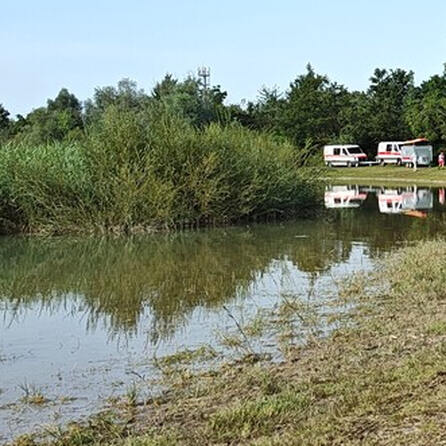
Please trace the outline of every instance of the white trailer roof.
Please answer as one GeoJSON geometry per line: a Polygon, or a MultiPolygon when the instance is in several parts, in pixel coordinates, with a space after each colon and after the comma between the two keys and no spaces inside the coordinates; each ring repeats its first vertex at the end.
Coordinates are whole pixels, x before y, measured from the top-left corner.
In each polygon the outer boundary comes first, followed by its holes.
{"type": "Polygon", "coordinates": [[[354,148],[361,147],[358,145],[354,145],[350,144],[350,145],[343,144],[340,144],[336,145],[325,145],[324,148],[354,148]]]}
{"type": "Polygon", "coordinates": [[[402,141],[383,141],[379,142],[379,144],[401,144],[404,142],[402,141]]]}

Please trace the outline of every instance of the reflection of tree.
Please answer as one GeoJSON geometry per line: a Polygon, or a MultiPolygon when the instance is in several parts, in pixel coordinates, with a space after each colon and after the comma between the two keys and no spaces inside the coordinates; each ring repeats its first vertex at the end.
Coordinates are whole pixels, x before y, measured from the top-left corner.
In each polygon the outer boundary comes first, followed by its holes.
{"type": "Polygon", "coordinates": [[[136,327],[144,308],[148,308],[153,318],[152,332],[166,336],[183,322],[196,307],[217,308],[228,300],[241,295],[259,275],[265,272],[272,260],[289,259],[305,272],[321,271],[346,258],[349,248],[345,250],[330,234],[334,234],[331,223],[318,224],[309,221],[279,225],[260,225],[250,229],[231,228],[163,236],[142,237],[127,239],[78,239],[72,238],[46,239],[3,239],[0,243],[0,295],[7,308],[18,312],[30,305],[36,303],[51,310],[75,302],[77,310],[87,312],[89,325],[94,325],[101,319],[105,320],[111,329],[128,331],[136,327]],[[309,238],[297,238],[303,232],[309,238]]]}
{"type": "Polygon", "coordinates": [[[143,237],[110,239],[76,238],[35,239],[13,238],[0,239],[0,304],[9,312],[19,313],[30,305],[37,304],[52,310],[64,305],[86,314],[91,327],[103,320],[111,330],[127,332],[135,330],[144,310],[150,314],[152,322],[151,334],[166,337],[185,322],[196,307],[217,308],[231,299],[243,296],[251,284],[267,271],[273,261],[288,260],[313,278],[337,264],[349,259],[354,242],[364,242],[372,257],[401,242],[440,234],[445,227],[446,214],[431,214],[425,221],[404,216],[391,216],[378,213],[376,199],[372,193],[360,209],[347,209],[330,212],[316,220],[254,226],[250,228],[235,228],[143,237]]]}

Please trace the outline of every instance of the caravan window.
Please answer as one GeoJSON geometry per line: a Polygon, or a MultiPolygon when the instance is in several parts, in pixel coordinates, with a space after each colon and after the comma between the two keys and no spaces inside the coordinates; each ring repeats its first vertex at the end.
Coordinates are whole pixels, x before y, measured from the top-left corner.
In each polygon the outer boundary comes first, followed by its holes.
{"type": "Polygon", "coordinates": [[[353,148],[349,148],[348,151],[351,154],[361,154],[363,153],[361,149],[358,147],[351,147],[353,148]]]}
{"type": "Polygon", "coordinates": [[[336,155],[340,155],[340,148],[334,148],[333,150],[333,154],[336,155]]]}
{"type": "Polygon", "coordinates": [[[387,144],[386,149],[386,151],[392,151],[392,146],[394,145],[390,144],[387,144]]]}

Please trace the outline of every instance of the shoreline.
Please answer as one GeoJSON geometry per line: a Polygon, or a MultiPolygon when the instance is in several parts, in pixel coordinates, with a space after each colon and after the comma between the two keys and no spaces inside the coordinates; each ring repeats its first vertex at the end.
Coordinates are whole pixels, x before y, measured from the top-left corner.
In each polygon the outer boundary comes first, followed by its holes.
{"type": "Polygon", "coordinates": [[[350,177],[346,176],[344,177],[324,177],[323,179],[328,182],[353,182],[364,181],[368,184],[380,186],[386,183],[406,184],[405,185],[421,184],[427,186],[431,185],[440,186],[446,186],[446,179],[444,180],[411,179],[390,178],[386,178],[360,177],[350,177]]]}
{"type": "Polygon", "coordinates": [[[419,168],[415,173],[413,170],[400,167],[390,166],[383,167],[379,166],[374,166],[370,167],[360,167],[355,169],[351,168],[346,173],[344,168],[334,169],[327,171],[324,180],[328,182],[357,182],[355,183],[366,182],[369,184],[382,185],[386,183],[399,183],[404,185],[411,184],[417,184],[437,186],[446,186],[446,170],[441,170],[438,168],[419,168]]]}
{"type": "MultiPolygon", "coordinates": [[[[293,329],[289,321],[298,320],[309,326],[314,322],[314,314],[304,312],[302,307],[291,301],[271,316],[270,324],[283,341],[284,359],[277,364],[246,349],[239,360],[225,363],[213,370],[193,370],[191,358],[199,359],[199,354],[178,354],[163,364],[166,392],[159,396],[140,401],[136,393],[130,393],[110,410],[93,417],[83,424],[73,424],[40,443],[55,446],[97,444],[135,446],[245,443],[259,445],[300,444],[393,444],[441,444],[446,426],[444,415],[446,411],[446,352],[443,345],[446,335],[446,309],[443,292],[446,273],[443,267],[446,256],[445,241],[439,240],[414,245],[397,250],[383,259],[377,272],[357,277],[341,290],[339,296],[332,300],[332,308],[349,308],[330,315],[331,321],[337,328],[327,336],[310,335],[305,345],[295,344],[288,332],[293,329]]],[[[38,437],[28,436],[17,439],[13,444],[18,446],[39,444],[38,437]]],[[[239,335],[242,347],[246,339],[239,335]]]]}

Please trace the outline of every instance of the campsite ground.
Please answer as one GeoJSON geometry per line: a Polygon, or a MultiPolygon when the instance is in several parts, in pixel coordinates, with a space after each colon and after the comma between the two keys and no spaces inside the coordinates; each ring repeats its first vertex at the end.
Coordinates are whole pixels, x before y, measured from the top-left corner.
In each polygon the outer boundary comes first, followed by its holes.
{"type": "Polygon", "coordinates": [[[330,168],[326,176],[330,181],[341,182],[364,182],[368,184],[377,184],[381,185],[388,182],[406,184],[421,184],[437,186],[446,185],[446,169],[441,169],[437,167],[427,168],[419,168],[415,171],[408,167],[390,166],[376,166],[353,168],[330,168]]]}

